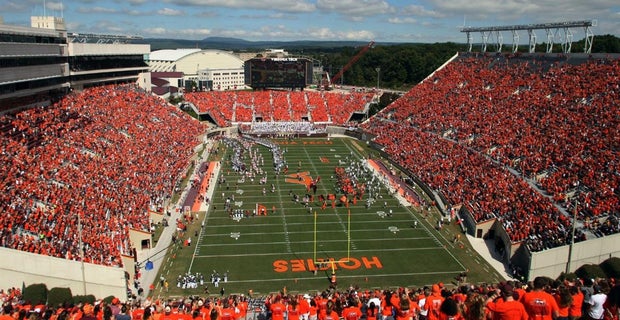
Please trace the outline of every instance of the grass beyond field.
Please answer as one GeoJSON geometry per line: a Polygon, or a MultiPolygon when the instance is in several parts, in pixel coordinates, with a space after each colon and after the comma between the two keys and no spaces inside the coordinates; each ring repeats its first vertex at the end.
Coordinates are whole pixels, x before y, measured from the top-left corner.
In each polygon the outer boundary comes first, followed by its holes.
{"type": "MultiPolygon", "coordinates": [[[[350,203],[348,208],[336,200],[334,209],[328,199],[325,210],[317,199],[319,195],[335,194],[339,199],[335,166],[347,167],[350,162],[366,161],[369,150],[355,139],[323,139],[275,140],[285,150],[284,157],[289,167],[288,174],[274,175],[272,155],[267,148],[256,145],[251,148],[261,153],[264,159],[265,174],[243,181],[241,176],[231,169],[230,157],[232,150],[220,145],[219,158],[223,159],[220,174],[227,182],[218,185],[211,200],[212,206],[207,215],[200,213],[199,221],[204,217],[205,227],[201,230],[199,222],[192,224],[187,234],[192,235],[193,241],[191,247],[174,247],[169,254],[175,258],[164,273],[170,284],[168,295],[204,294],[203,287],[196,289],[176,289],[176,276],[188,272],[202,274],[211,294],[218,294],[223,286],[225,293],[245,293],[250,290],[259,295],[286,289],[290,292],[323,290],[329,286],[329,276],[335,271],[340,289],[355,285],[365,288],[380,288],[410,286],[421,286],[437,282],[451,283],[460,272],[469,270],[469,279],[479,281],[499,281],[500,277],[469,249],[463,236],[463,246],[451,242],[456,227],[448,226],[440,231],[433,229],[437,221],[436,213],[400,205],[384,186],[380,190],[379,199],[367,207],[368,192],[357,204],[350,203]],[[234,196],[231,207],[252,212],[257,203],[266,207],[267,216],[254,216],[232,219],[224,209],[225,199],[234,196]],[[208,281],[214,271],[228,275],[228,281],[216,288],[208,281]],[[315,179],[320,175],[316,195],[299,181],[308,178],[315,179]],[[301,200],[306,194],[314,194],[314,201],[305,206],[301,200]],[[315,260],[335,261],[316,265],[315,260]],[[295,194],[301,197],[299,202],[292,201],[295,194]],[[266,176],[266,184],[260,184],[260,178],[266,176]],[[271,183],[276,187],[272,193],[271,183]]],[[[245,162],[249,167],[248,153],[244,152],[245,162]]]]}

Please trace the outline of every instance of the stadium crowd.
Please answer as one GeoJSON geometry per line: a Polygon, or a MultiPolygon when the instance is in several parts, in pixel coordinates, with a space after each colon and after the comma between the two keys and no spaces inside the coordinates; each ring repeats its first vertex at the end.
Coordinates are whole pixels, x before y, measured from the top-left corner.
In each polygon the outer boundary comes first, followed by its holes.
{"type": "Polygon", "coordinates": [[[259,117],[264,122],[331,122],[337,125],[343,125],[350,119],[353,112],[362,112],[367,104],[372,100],[373,93],[338,93],[307,91],[274,91],[223,91],[193,92],[185,94],[185,100],[195,105],[199,113],[209,113],[218,126],[228,126],[234,122],[252,122],[259,117]]]}
{"type": "Polygon", "coordinates": [[[0,292],[3,307],[0,319],[23,320],[90,320],[241,320],[254,319],[277,320],[430,320],[535,320],[618,320],[618,308],[620,304],[620,285],[613,279],[599,279],[554,281],[543,277],[538,277],[526,284],[513,281],[476,285],[464,283],[457,286],[448,287],[440,283],[418,288],[407,288],[363,289],[353,285],[343,289],[333,286],[326,290],[304,293],[288,294],[285,288],[280,292],[254,298],[253,293],[225,295],[222,289],[219,295],[196,296],[154,300],[150,298],[123,303],[116,297],[110,301],[98,300],[94,303],[67,304],[56,306],[35,305],[23,300],[18,288],[0,292]]]}
{"type": "MultiPolygon", "coordinates": [[[[570,243],[570,219],[553,205],[559,204],[569,211],[577,198],[579,217],[585,226],[599,236],[620,232],[619,162],[620,126],[617,107],[620,83],[608,79],[619,79],[620,64],[618,60],[596,59],[576,63],[563,56],[524,60],[520,56],[486,55],[475,57],[465,55],[448,64],[361,127],[376,136],[375,142],[384,146],[388,155],[431,187],[442,192],[452,205],[463,204],[478,222],[499,219],[514,243],[524,241],[534,252],[570,243]],[[527,183],[532,180],[550,196],[538,193],[527,183]]],[[[0,211],[0,246],[74,260],[79,260],[77,224],[91,231],[83,235],[85,261],[110,266],[121,266],[120,254],[131,254],[128,238],[129,229],[149,231],[148,210],[161,210],[187,167],[204,126],[159,99],[125,86],[102,86],[71,94],[50,107],[31,109],[0,117],[0,161],[7,165],[0,167],[0,211]]],[[[187,93],[185,97],[203,112],[209,112],[220,126],[260,116],[267,121],[279,122],[300,121],[308,114],[311,121],[331,121],[336,124],[345,124],[352,112],[360,111],[370,99],[370,95],[283,91],[187,93]]],[[[338,317],[347,317],[344,306],[370,305],[362,301],[389,295],[352,289],[347,291],[320,293],[309,301],[317,304],[317,318],[322,320],[319,297],[330,295],[338,317]]],[[[379,302],[377,313],[363,315],[371,320],[378,315],[404,320],[414,316],[398,317],[401,294],[409,297],[409,308],[415,310],[413,294],[418,302],[437,292],[434,287],[400,292],[391,303],[379,302]]],[[[441,296],[462,303],[475,293],[487,294],[494,291],[508,299],[509,287],[501,286],[468,286],[465,291],[445,289],[439,291],[441,296]]],[[[248,179],[267,175],[254,165],[263,158],[254,158],[248,169],[241,159],[245,151],[252,155],[251,143],[247,142],[230,157],[237,171],[248,172],[248,179]]],[[[188,298],[191,306],[173,301],[159,304],[154,312],[165,318],[167,308],[195,312],[194,308],[204,300],[188,298]]],[[[267,310],[284,299],[289,306],[296,300],[282,294],[267,297],[267,310]]],[[[443,320],[457,316],[453,313],[434,318],[421,309],[414,317],[424,320],[443,320]]],[[[285,166],[283,151],[272,145],[276,169],[285,166]]],[[[216,299],[222,311],[241,296],[216,299]]],[[[465,308],[461,316],[470,317],[472,309],[465,308]]],[[[578,231],[576,240],[585,240],[585,233],[578,231]]],[[[76,313],[87,313],[83,306],[76,313]]],[[[536,283],[528,287],[536,292],[536,283]]],[[[218,312],[214,320],[225,315],[218,312]]]]}
{"type": "MultiPolygon", "coordinates": [[[[499,219],[514,242],[526,241],[534,251],[570,243],[569,219],[553,206],[553,202],[572,212],[574,200],[578,198],[578,217],[596,234],[608,234],[620,231],[617,218],[620,212],[618,147],[620,143],[620,119],[614,106],[619,99],[620,89],[617,79],[620,74],[620,60],[586,58],[582,61],[573,61],[564,56],[527,57],[489,54],[471,55],[466,54],[449,63],[363,125],[364,129],[376,135],[375,142],[384,146],[388,154],[434,189],[441,190],[451,204],[464,204],[477,222],[499,219]],[[530,180],[549,195],[550,199],[527,185],[530,180]]],[[[585,233],[577,233],[577,241],[585,238],[585,233]]]]}
{"type": "Polygon", "coordinates": [[[31,109],[0,117],[0,160],[4,165],[0,169],[0,185],[3,191],[0,197],[0,246],[74,260],[80,260],[78,224],[88,231],[82,234],[84,245],[84,261],[93,263],[114,266],[121,266],[120,254],[131,255],[132,251],[128,239],[128,229],[148,231],[150,227],[148,210],[161,210],[188,166],[195,146],[199,144],[198,136],[203,133],[204,127],[176,108],[171,107],[160,99],[139,91],[132,86],[101,86],[70,94],[50,107],[31,109]]]}

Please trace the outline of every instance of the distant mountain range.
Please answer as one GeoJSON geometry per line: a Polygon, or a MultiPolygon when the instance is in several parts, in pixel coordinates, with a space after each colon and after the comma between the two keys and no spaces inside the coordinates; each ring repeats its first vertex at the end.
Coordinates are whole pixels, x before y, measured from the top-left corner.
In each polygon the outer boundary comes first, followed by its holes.
{"type": "MultiPolygon", "coordinates": [[[[268,49],[293,49],[297,50],[310,49],[319,49],[345,47],[355,47],[367,45],[369,42],[357,41],[319,41],[311,40],[289,41],[250,41],[236,38],[216,37],[208,37],[201,40],[160,39],[158,38],[146,38],[136,42],[139,43],[150,44],[152,51],[163,49],[190,48],[213,49],[241,51],[254,51],[268,49]]],[[[382,43],[382,45],[389,45],[394,43],[382,43]]]]}

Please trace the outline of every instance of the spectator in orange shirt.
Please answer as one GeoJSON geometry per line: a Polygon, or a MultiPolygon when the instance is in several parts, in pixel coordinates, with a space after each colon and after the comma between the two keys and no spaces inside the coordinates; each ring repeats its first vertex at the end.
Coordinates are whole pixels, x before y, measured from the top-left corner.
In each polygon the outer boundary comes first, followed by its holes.
{"type": "Polygon", "coordinates": [[[228,300],[229,299],[223,299],[222,302],[222,309],[220,310],[220,314],[219,316],[221,320],[235,320],[236,316],[236,314],[235,310],[230,304],[228,300]]]}
{"type": "Polygon", "coordinates": [[[317,320],[318,318],[318,309],[316,301],[313,299],[311,299],[309,303],[309,307],[308,320],[317,320]]]}
{"type": "Polygon", "coordinates": [[[498,289],[497,292],[490,296],[487,302],[486,307],[492,315],[492,319],[497,320],[528,320],[528,315],[522,303],[514,299],[514,290],[511,284],[505,284],[498,289]]]}
{"type": "Polygon", "coordinates": [[[357,299],[351,298],[348,302],[347,306],[342,312],[342,317],[346,320],[358,320],[362,317],[362,313],[360,308],[359,306],[359,302],[357,299]]]}
{"type": "Polygon", "coordinates": [[[569,320],[570,308],[572,304],[572,296],[569,290],[569,288],[563,285],[560,285],[557,290],[554,296],[558,305],[559,309],[558,314],[558,320],[569,320]]]}
{"type": "Polygon", "coordinates": [[[287,319],[290,320],[300,320],[301,312],[300,307],[298,303],[298,300],[294,297],[289,297],[289,302],[287,306],[287,319]]]}
{"type": "Polygon", "coordinates": [[[325,314],[319,314],[319,320],[339,320],[339,316],[337,312],[334,309],[334,302],[330,299],[327,303],[325,314]]]}
{"type": "Polygon", "coordinates": [[[547,280],[543,277],[536,277],[533,282],[533,290],[524,294],[521,300],[531,320],[552,320],[558,317],[559,312],[559,308],[553,296],[545,291],[544,290],[547,285],[547,280]]]}
{"type": "Polygon", "coordinates": [[[395,306],[396,311],[396,315],[395,319],[398,320],[412,320],[413,318],[413,311],[411,308],[410,301],[406,295],[407,294],[402,294],[399,301],[398,305],[395,306]]]}
{"type": "Polygon", "coordinates": [[[440,288],[437,284],[433,284],[431,291],[431,295],[427,297],[424,307],[428,312],[427,317],[428,320],[439,320],[440,311],[439,309],[445,299],[442,297],[440,288]]]}
{"type": "Polygon", "coordinates": [[[307,295],[301,296],[301,295],[297,297],[300,311],[302,320],[308,320],[309,315],[310,311],[310,305],[308,301],[309,298],[310,300],[310,296],[306,294],[307,295]]]}
{"type": "Polygon", "coordinates": [[[572,301],[571,305],[569,309],[569,319],[574,320],[580,319],[582,315],[582,310],[584,299],[584,295],[576,284],[569,288],[572,297],[572,301]]]}
{"type": "Polygon", "coordinates": [[[391,291],[385,290],[381,300],[381,312],[382,320],[388,320],[393,319],[394,305],[393,307],[392,301],[393,301],[392,297],[393,293],[391,291]]]}
{"type": "Polygon", "coordinates": [[[284,315],[286,311],[286,307],[281,301],[281,296],[277,294],[274,298],[274,302],[270,305],[269,310],[270,310],[272,315],[271,316],[272,320],[284,320],[284,315]]]}

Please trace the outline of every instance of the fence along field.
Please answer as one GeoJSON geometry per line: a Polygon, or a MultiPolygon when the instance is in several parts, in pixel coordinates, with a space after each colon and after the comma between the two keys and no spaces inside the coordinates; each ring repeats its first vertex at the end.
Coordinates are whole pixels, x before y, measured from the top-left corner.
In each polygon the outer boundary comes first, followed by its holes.
{"type": "MultiPolygon", "coordinates": [[[[296,140],[274,140],[283,149],[288,171],[276,175],[273,169],[273,157],[268,148],[256,145],[251,148],[262,156],[264,174],[244,178],[232,169],[230,159],[234,150],[221,146],[219,153],[223,159],[220,174],[226,181],[218,184],[211,200],[212,205],[197,238],[196,248],[188,248],[194,253],[186,264],[181,260],[175,261],[177,265],[186,265],[183,272],[198,273],[203,275],[210,294],[219,294],[223,287],[226,293],[265,293],[281,291],[285,286],[288,292],[322,290],[328,287],[331,274],[336,273],[338,287],[384,288],[415,285],[420,286],[440,281],[448,283],[459,273],[466,269],[428,228],[433,222],[423,223],[423,216],[413,208],[401,206],[384,185],[374,192],[375,202],[368,203],[369,190],[354,204],[349,196],[348,207],[338,200],[341,194],[335,169],[353,166],[366,169],[364,150],[349,139],[300,139],[296,140]],[[316,195],[301,182],[308,178],[316,181],[316,195]],[[325,209],[317,198],[335,193],[336,201],[327,200],[325,209]],[[231,216],[224,208],[227,198],[233,210],[240,210],[240,214],[231,216]],[[211,275],[217,273],[222,279],[216,288],[210,281],[211,275]],[[313,195],[307,206],[303,204],[303,196],[313,195]],[[265,215],[253,216],[257,206],[265,215]]],[[[372,175],[359,170],[359,181],[371,185],[372,175]]],[[[181,294],[205,294],[204,287],[180,290],[181,294]]],[[[247,150],[243,160],[247,167],[251,166],[247,150]]]]}

